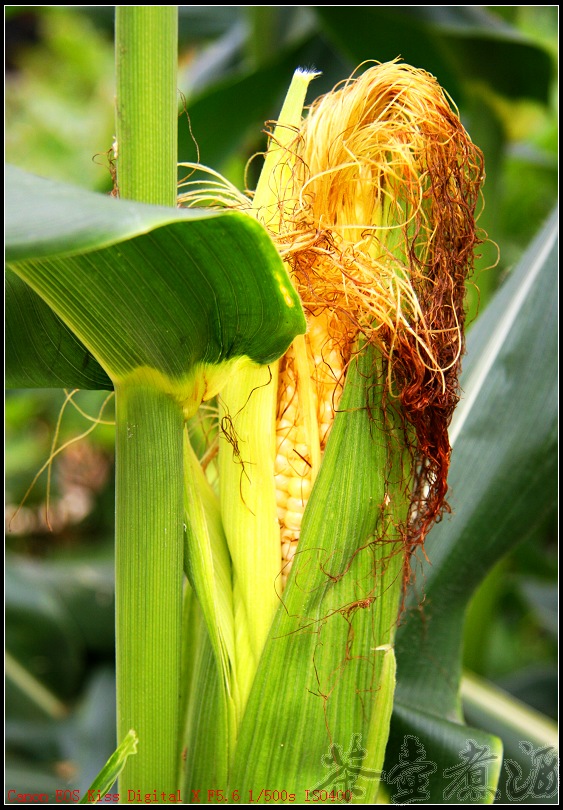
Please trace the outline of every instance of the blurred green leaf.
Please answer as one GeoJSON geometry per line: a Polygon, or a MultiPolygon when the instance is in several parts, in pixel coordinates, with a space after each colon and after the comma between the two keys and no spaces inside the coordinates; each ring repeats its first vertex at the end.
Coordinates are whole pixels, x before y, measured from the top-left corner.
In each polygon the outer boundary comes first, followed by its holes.
{"type": "Polygon", "coordinates": [[[31,674],[62,698],[75,694],[85,662],[86,650],[113,656],[114,634],[114,586],[113,559],[105,560],[73,554],[72,558],[38,562],[12,555],[6,558],[6,570],[9,575],[6,584],[6,614],[9,621],[6,633],[6,648],[19,663],[26,662],[31,674]]]}
{"type": "Polygon", "coordinates": [[[113,666],[108,664],[92,667],[79,700],[75,706],[73,713],[61,732],[61,747],[64,755],[70,759],[78,770],[73,782],[79,786],[81,793],[87,789],[104,766],[115,748],[116,706],[115,683],[115,672],[113,666]]]}
{"type": "Polygon", "coordinates": [[[503,253],[505,265],[514,264],[523,249],[533,237],[538,223],[545,219],[557,200],[558,190],[557,158],[530,147],[519,147],[515,146],[506,157],[503,176],[502,196],[499,201],[498,222],[500,232],[508,236],[503,253]]]}
{"type": "Polygon", "coordinates": [[[558,589],[556,583],[550,584],[529,578],[522,577],[520,583],[520,588],[530,607],[536,616],[541,627],[555,638],[557,638],[558,626],[558,589]]]}
{"type": "Polygon", "coordinates": [[[548,99],[547,91],[553,70],[551,56],[534,42],[481,7],[473,6],[433,6],[399,7],[323,6],[315,8],[332,39],[358,63],[367,60],[389,61],[399,56],[406,62],[431,72],[456,100],[462,99],[465,81],[485,80],[498,92],[511,98],[529,97],[545,103],[548,99]]]}
{"type": "Polygon", "coordinates": [[[86,16],[67,6],[20,7],[28,22],[34,27],[35,37],[32,48],[24,41],[17,47],[18,15],[14,14],[7,24],[6,36],[17,67],[7,74],[5,85],[6,115],[10,122],[6,132],[6,156],[8,161],[34,172],[50,174],[54,166],[59,179],[87,187],[106,189],[111,187],[111,179],[104,153],[111,147],[114,124],[114,113],[111,100],[114,93],[114,60],[111,40],[102,35],[86,16]]]}
{"type": "Polygon", "coordinates": [[[180,41],[197,41],[215,38],[223,34],[241,20],[244,7],[232,6],[179,6],[179,33],[180,41]]]}
{"type": "Polygon", "coordinates": [[[464,713],[468,721],[486,730],[493,731],[502,737],[504,752],[504,765],[499,786],[501,799],[506,803],[549,804],[558,802],[558,736],[556,724],[489,683],[467,673],[464,677],[461,685],[464,713]],[[518,775],[518,768],[520,777],[515,781],[511,776],[511,772],[518,775]],[[505,764],[510,760],[510,770],[505,764]]]}
{"type": "Polygon", "coordinates": [[[5,778],[5,804],[14,803],[16,794],[43,794],[42,803],[54,803],[63,782],[60,776],[54,774],[51,767],[41,766],[34,766],[10,759],[7,764],[5,778]]]}
{"type": "MultiPolygon", "coordinates": [[[[61,698],[65,699],[76,693],[84,664],[84,643],[73,619],[49,584],[43,581],[40,567],[6,559],[6,648],[18,663],[26,667],[30,674],[61,698]]],[[[25,696],[27,704],[31,694],[23,683],[17,679],[10,681],[14,689],[25,696]]],[[[22,712],[29,713],[22,702],[22,712]]]]}
{"type": "Polygon", "coordinates": [[[88,788],[95,777],[115,749],[115,676],[111,666],[93,664],[80,696],[66,717],[48,720],[36,716],[33,720],[24,720],[19,716],[13,718],[10,704],[6,726],[6,785],[21,792],[49,792],[51,803],[76,803],[80,794],[88,788]],[[75,791],[74,795],[63,798],[60,794],[64,790],[75,791]]]}
{"type": "Polygon", "coordinates": [[[521,667],[501,677],[495,678],[495,684],[517,699],[556,722],[559,715],[559,671],[555,655],[551,658],[552,663],[539,663],[521,667]]]}
{"type": "Polygon", "coordinates": [[[189,119],[182,115],[179,119],[179,161],[194,161],[198,158],[204,164],[216,169],[222,169],[228,159],[248,143],[243,156],[245,161],[259,148],[265,148],[265,140],[260,143],[259,136],[264,127],[264,122],[276,116],[294,71],[299,66],[313,66],[322,72],[322,76],[310,85],[309,94],[311,99],[329,90],[349,67],[320,37],[309,35],[295,43],[273,52],[268,62],[256,69],[229,76],[206,88],[202,95],[196,94],[186,102],[189,119]],[[216,126],[209,126],[210,121],[216,122],[216,126]]]}
{"type": "Polygon", "coordinates": [[[76,559],[76,554],[70,559],[45,561],[34,572],[45,584],[50,586],[60,602],[67,610],[78,630],[85,646],[90,650],[112,656],[114,649],[114,565],[113,556],[103,561],[85,555],[82,559],[76,559]]]}

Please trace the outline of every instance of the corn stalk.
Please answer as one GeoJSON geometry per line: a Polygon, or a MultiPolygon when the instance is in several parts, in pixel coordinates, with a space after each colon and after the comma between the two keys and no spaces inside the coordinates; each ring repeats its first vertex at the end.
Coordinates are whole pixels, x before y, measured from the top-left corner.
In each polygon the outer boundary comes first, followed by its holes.
{"type": "MultiPolygon", "coordinates": [[[[157,786],[171,795],[175,789],[179,739],[180,648],[182,608],[183,555],[182,431],[183,421],[182,406],[159,388],[148,375],[138,374],[116,386],[116,628],[117,730],[118,744],[133,728],[140,739],[139,753],[129,761],[120,778],[119,789],[122,796],[150,793],[157,786]]],[[[169,206],[175,203],[175,156],[177,152],[177,129],[175,125],[177,54],[177,7],[116,7],[116,43],[118,187],[123,198],[169,206]]]]}

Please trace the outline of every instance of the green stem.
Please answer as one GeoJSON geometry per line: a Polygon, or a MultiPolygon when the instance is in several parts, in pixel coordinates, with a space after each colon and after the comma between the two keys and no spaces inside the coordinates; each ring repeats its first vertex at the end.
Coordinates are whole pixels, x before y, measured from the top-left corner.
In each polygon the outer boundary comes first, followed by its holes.
{"type": "MultiPolygon", "coordinates": [[[[138,754],[129,761],[120,780],[121,801],[135,803],[151,792],[173,794],[177,787],[183,562],[183,466],[182,443],[183,417],[181,408],[163,393],[146,385],[116,385],[117,430],[116,447],[117,471],[116,496],[116,643],[118,742],[133,728],[139,737],[138,754]]],[[[175,206],[177,189],[177,6],[117,6],[116,11],[116,39],[118,188],[121,197],[158,205],[175,206]]]]}
{"type": "Polygon", "coordinates": [[[121,800],[136,799],[127,792],[140,790],[141,798],[152,791],[172,793],[176,790],[178,756],[183,544],[183,467],[182,444],[183,417],[181,408],[165,394],[150,386],[116,386],[116,440],[117,462],[116,500],[116,642],[118,742],[133,728],[139,737],[138,754],[129,760],[120,781],[121,800]]]}
{"type": "Polygon", "coordinates": [[[175,206],[177,190],[177,56],[178,23],[176,6],[116,6],[117,141],[118,157],[117,166],[120,197],[158,205],[175,206]]]}

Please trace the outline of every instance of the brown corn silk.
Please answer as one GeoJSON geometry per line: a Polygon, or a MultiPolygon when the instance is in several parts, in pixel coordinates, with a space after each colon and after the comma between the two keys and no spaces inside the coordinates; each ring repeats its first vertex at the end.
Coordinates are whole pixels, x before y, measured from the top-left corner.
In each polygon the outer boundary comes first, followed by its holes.
{"type": "MultiPolygon", "coordinates": [[[[407,448],[412,458],[408,525],[400,528],[405,539],[407,560],[448,505],[445,500],[450,453],[448,426],[459,398],[458,377],[463,347],[465,281],[472,267],[478,238],[474,219],[484,173],[482,154],[469,137],[436,80],[428,73],[394,61],[369,67],[314,102],[285,155],[292,172],[276,190],[277,208],[253,212],[268,228],[290,270],[308,319],[308,335],[298,337],[280,362],[276,472],[282,551],[282,582],[286,580],[299,538],[301,520],[337,409],[347,366],[362,340],[377,346],[384,363],[383,402],[399,406],[407,448]]],[[[249,200],[233,200],[229,191],[225,204],[249,207],[249,200]]]]}

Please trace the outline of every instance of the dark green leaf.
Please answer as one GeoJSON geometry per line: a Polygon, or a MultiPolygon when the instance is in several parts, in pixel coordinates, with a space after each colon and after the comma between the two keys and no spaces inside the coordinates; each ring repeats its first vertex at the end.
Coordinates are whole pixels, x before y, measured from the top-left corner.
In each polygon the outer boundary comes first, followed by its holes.
{"type": "Polygon", "coordinates": [[[333,40],[358,63],[367,60],[389,61],[399,56],[406,62],[431,72],[458,102],[461,98],[463,85],[469,80],[485,80],[498,92],[513,98],[528,97],[546,103],[552,68],[550,56],[541,48],[514,29],[479,7],[339,6],[315,7],[325,28],[333,40]]]}
{"type": "Polygon", "coordinates": [[[5,377],[7,386],[11,388],[51,387],[90,389],[113,389],[112,382],[90,352],[73,334],[64,323],[36,293],[11,271],[6,269],[6,343],[7,347],[5,377]]]}

